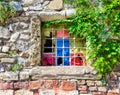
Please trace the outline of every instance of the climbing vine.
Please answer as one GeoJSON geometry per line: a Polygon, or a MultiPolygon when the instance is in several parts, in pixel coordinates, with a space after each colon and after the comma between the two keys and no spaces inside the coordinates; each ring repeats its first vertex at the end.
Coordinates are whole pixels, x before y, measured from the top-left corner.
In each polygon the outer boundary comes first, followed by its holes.
{"type": "Polygon", "coordinates": [[[16,12],[15,11],[13,8],[12,2],[3,2],[3,0],[0,0],[0,23],[5,24],[6,20],[11,17],[15,15],[16,12]]]}
{"type": "MultiPolygon", "coordinates": [[[[87,55],[90,57],[87,60],[87,62],[92,62],[92,66],[98,71],[98,75],[102,76],[102,78],[105,78],[109,73],[113,72],[114,67],[120,62],[120,0],[73,0],[75,1],[70,4],[73,4],[76,8],[76,14],[71,16],[69,19],[65,20],[57,20],[44,23],[45,27],[47,27],[51,25],[51,24],[55,25],[61,23],[63,23],[68,24],[68,28],[70,32],[75,34],[75,36],[79,36],[84,39],[86,38],[87,55]]],[[[66,0],[66,2],[68,1],[70,0],[66,0]]]]}

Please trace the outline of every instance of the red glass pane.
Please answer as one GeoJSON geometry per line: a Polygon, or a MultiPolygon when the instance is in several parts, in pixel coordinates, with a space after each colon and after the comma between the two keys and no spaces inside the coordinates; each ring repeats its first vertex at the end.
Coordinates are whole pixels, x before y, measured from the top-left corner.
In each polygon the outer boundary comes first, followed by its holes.
{"type": "Polygon", "coordinates": [[[71,54],[71,66],[83,66],[84,62],[82,58],[83,54],[81,53],[74,53],[76,54],[71,54]]]}
{"type": "Polygon", "coordinates": [[[64,29],[64,28],[60,30],[57,30],[56,33],[56,37],[59,38],[64,38],[62,37],[66,38],[70,37],[69,31],[64,29]]]}
{"type": "Polygon", "coordinates": [[[44,53],[43,56],[43,65],[46,66],[55,66],[55,54],[49,53],[44,53]]]}

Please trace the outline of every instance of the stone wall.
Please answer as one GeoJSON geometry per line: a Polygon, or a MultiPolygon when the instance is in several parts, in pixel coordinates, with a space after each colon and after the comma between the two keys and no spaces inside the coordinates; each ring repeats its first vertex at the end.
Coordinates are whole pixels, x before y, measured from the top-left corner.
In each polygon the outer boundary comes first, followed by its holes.
{"type": "Polygon", "coordinates": [[[75,13],[75,9],[73,8],[68,4],[64,4],[63,0],[15,0],[13,1],[14,9],[18,10],[16,17],[8,19],[6,25],[2,26],[1,24],[0,29],[0,95],[119,95],[120,82],[120,70],[118,69],[113,76],[113,74],[112,74],[107,78],[108,82],[105,86],[105,83],[97,76],[97,72],[93,70],[93,68],[89,66],[85,66],[77,67],[76,66],[70,67],[65,67],[61,66],[57,67],[43,67],[38,65],[41,65],[41,23],[45,21],[47,21],[59,19],[64,19],[68,18],[71,14],[75,13]]]}

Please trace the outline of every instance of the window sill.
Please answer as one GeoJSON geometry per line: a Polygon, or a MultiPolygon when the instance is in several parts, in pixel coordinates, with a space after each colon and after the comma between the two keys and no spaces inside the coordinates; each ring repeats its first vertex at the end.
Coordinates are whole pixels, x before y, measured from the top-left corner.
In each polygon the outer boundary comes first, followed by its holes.
{"type": "Polygon", "coordinates": [[[90,66],[39,66],[31,68],[30,73],[31,78],[34,80],[39,78],[52,79],[99,79],[101,78],[97,77],[96,73],[98,73],[90,66]]]}

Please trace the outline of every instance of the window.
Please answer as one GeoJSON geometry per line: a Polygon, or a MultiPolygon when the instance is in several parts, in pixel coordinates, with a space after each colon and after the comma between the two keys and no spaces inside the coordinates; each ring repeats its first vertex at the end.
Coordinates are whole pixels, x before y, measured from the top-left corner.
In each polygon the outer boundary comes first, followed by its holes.
{"type": "Polygon", "coordinates": [[[86,41],[85,40],[80,38],[80,37],[75,38],[73,34],[69,34],[69,31],[67,29],[63,28],[58,29],[54,28],[50,28],[52,29],[43,29],[42,32],[42,61],[43,66],[81,66],[85,65],[85,50],[86,52],[85,43],[86,41]]]}

